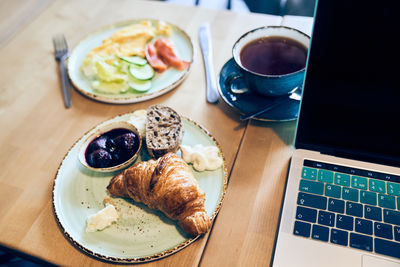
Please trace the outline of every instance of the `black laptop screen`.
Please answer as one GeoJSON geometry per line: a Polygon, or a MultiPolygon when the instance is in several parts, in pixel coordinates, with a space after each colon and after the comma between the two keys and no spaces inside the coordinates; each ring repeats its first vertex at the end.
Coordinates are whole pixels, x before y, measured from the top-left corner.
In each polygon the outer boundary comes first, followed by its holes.
{"type": "Polygon", "coordinates": [[[304,148],[337,155],[383,162],[400,164],[400,44],[399,1],[388,0],[374,1],[320,0],[317,7],[304,87],[301,107],[296,136],[296,148],[304,148]]]}

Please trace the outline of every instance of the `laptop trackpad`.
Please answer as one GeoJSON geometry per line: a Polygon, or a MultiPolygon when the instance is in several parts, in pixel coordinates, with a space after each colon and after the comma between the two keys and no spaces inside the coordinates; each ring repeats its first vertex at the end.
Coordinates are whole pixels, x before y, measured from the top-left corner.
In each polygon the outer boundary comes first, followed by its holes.
{"type": "Polygon", "coordinates": [[[367,255],[363,255],[362,258],[362,267],[377,267],[375,266],[384,267],[399,267],[399,263],[397,262],[392,261],[372,256],[367,255]]]}

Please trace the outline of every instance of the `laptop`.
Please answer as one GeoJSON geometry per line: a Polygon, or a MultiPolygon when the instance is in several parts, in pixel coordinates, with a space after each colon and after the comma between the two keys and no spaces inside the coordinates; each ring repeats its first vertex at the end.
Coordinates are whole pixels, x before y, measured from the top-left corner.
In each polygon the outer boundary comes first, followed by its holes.
{"type": "Polygon", "coordinates": [[[399,1],[387,0],[376,1],[354,0],[318,0],[316,6],[313,29],[303,89],[303,94],[295,138],[295,149],[291,159],[274,252],[271,263],[274,267],[285,266],[400,266],[400,130],[400,44],[397,40],[399,33],[399,1]]]}

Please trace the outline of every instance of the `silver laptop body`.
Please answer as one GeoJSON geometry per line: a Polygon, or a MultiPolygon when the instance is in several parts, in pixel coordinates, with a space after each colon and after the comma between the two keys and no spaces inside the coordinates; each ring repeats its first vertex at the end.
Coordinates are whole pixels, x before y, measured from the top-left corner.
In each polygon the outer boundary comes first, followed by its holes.
{"type": "Polygon", "coordinates": [[[398,24],[397,14],[399,9],[398,1],[383,0],[378,2],[372,1],[319,0],[316,7],[314,26],[308,58],[303,94],[296,134],[295,150],[291,160],[273,257],[270,264],[274,266],[400,266],[400,132],[396,130],[400,124],[400,67],[392,65],[400,59],[399,44],[395,41],[398,24]]]}

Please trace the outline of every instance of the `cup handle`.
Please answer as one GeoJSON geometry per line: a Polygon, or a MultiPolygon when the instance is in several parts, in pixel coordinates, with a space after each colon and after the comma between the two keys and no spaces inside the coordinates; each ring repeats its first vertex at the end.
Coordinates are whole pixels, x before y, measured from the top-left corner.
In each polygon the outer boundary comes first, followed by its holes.
{"type": "Polygon", "coordinates": [[[245,93],[249,90],[246,85],[246,87],[241,88],[237,88],[233,85],[238,84],[239,84],[239,80],[243,80],[241,82],[242,85],[247,84],[244,82],[242,74],[239,72],[235,72],[228,75],[228,76],[225,81],[225,86],[227,90],[231,93],[236,94],[241,94],[245,93]]]}

